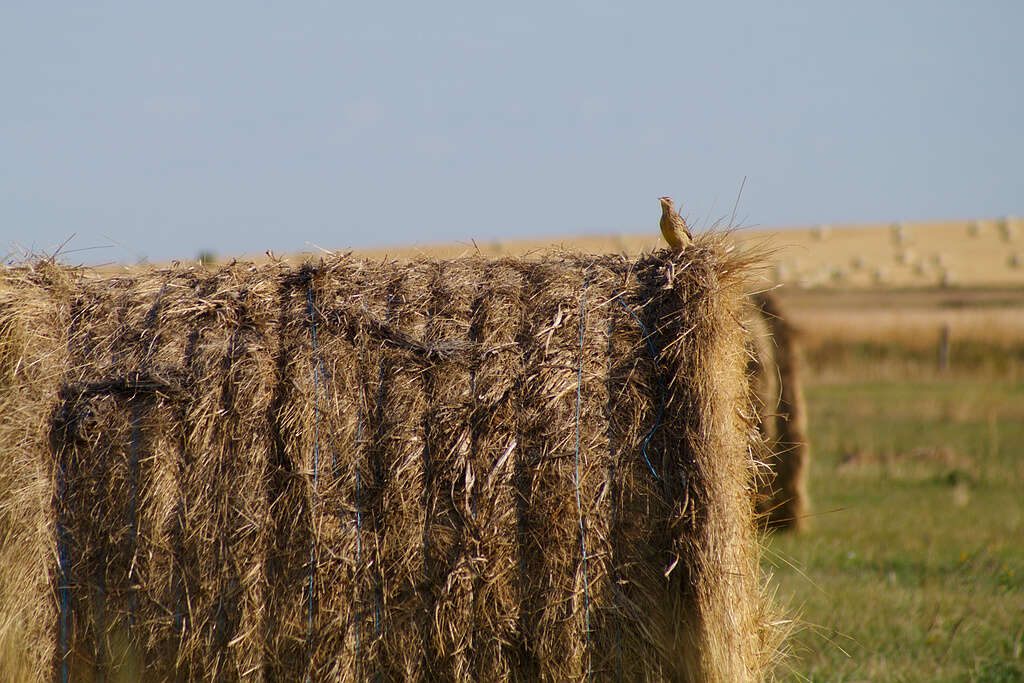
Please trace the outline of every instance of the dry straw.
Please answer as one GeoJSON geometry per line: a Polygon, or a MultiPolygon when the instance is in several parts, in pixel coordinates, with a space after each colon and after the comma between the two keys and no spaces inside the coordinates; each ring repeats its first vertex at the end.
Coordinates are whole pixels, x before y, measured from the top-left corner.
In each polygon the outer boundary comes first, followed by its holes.
{"type": "Polygon", "coordinates": [[[801,377],[800,345],[797,330],[787,321],[776,297],[768,293],[752,295],[747,325],[750,330],[750,359],[748,365],[750,388],[758,414],[758,421],[766,447],[762,455],[767,466],[758,478],[757,509],[767,527],[797,530],[804,528],[808,517],[809,505],[806,483],[810,454],[807,431],[807,413],[801,377]]]}
{"type": "Polygon", "coordinates": [[[538,259],[371,262],[344,255],[304,266],[232,264],[215,271],[182,266],[107,279],[47,263],[7,269],[0,284],[0,533],[0,678],[84,680],[109,676],[219,680],[495,680],[755,680],[764,676],[776,642],[759,586],[749,450],[756,436],[747,405],[742,293],[748,261],[711,237],[679,254],[660,252],[639,258],[554,254],[538,259]]]}

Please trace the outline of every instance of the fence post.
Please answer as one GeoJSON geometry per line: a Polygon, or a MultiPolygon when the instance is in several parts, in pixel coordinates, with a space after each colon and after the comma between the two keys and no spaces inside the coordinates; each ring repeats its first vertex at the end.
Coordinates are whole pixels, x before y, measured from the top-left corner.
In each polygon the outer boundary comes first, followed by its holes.
{"type": "Polygon", "coordinates": [[[950,324],[947,322],[942,325],[940,332],[938,362],[940,371],[944,372],[948,370],[949,364],[950,330],[950,324]]]}

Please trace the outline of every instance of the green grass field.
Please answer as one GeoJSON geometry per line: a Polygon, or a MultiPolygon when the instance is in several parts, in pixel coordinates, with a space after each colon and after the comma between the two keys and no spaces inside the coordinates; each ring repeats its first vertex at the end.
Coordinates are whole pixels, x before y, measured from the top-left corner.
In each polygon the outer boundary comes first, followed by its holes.
{"type": "Polygon", "coordinates": [[[815,508],[811,531],[801,536],[775,535],[769,542],[763,563],[774,573],[778,599],[800,616],[800,625],[790,643],[793,653],[777,674],[787,680],[838,681],[1024,681],[1024,384],[1002,380],[961,378],[955,380],[814,382],[807,389],[813,454],[809,488],[815,508]]]}

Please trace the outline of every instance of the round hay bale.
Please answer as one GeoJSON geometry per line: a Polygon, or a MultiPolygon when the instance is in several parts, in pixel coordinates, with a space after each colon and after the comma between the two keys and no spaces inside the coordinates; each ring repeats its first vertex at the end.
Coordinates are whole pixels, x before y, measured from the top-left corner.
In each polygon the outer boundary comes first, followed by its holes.
{"type": "Polygon", "coordinates": [[[890,227],[890,231],[892,242],[896,245],[904,245],[909,241],[910,235],[909,227],[901,223],[893,223],[890,227]]]}
{"type": "Polygon", "coordinates": [[[998,222],[1000,236],[1003,242],[1009,243],[1017,240],[1019,231],[1016,220],[1012,217],[1004,217],[998,222]]]}
{"type": "Polygon", "coordinates": [[[367,261],[343,255],[293,268],[280,263],[150,269],[129,277],[109,277],[43,264],[5,270],[0,288],[0,438],[9,456],[0,469],[1,603],[0,646],[26,653],[17,663],[0,663],[0,677],[26,679],[109,676],[203,679],[580,679],[758,680],[764,675],[775,641],[759,585],[748,450],[752,440],[741,317],[748,260],[709,235],[681,253],[662,251],[636,259],[556,253],[539,260],[367,261]]]}
{"type": "Polygon", "coordinates": [[[763,455],[766,465],[758,480],[757,509],[767,527],[799,531],[805,528],[810,504],[806,486],[810,455],[807,427],[807,412],[801,377],[801,362],[798,331],[786,320],[777,299],[768,292],[751,296],[751,306],[747,319],[751,334],[752,359],[747,371],[752,375],[751,386],[756,398],[755,406],[759,406],[758,421],[765,444],[763,455]]]}

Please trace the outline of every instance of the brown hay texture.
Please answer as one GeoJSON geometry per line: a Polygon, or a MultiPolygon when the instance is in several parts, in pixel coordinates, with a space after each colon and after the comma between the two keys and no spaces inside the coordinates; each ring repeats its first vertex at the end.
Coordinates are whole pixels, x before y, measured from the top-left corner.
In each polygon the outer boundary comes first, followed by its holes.
{"type": "Polygon", "coordinates": [[[766,447],[763,455],[767,466],[758,478],[757,511],[767,527],[799,531],[806,527],[810,504],[806,488],[807,470],[811,459],[807,431],[807,413],[801,377],[800,345],[798,332],[787,320],[776,298],[769,293],[752,295],[752,309],[747,321],[750,332],[750,359],[748,363],[750,386],[759,415],[758,421],[766,447]]]}
{"type": "Polygon", "coordinates": [[[0,278],[0,534],[0,679],[303,680],[609,680],[748,681],[763,678],[775,648],[758,574],[750,449],[757,431],[748,418],[743,286],[748,261],[711,237],[677,255],[662,251],[637,259],[555,253],[538,259],[375,262],[344,255],[294,268],[281,263],[155,269],[127,277],[105,277],[44,262],[5,270],[0,278]]]}

